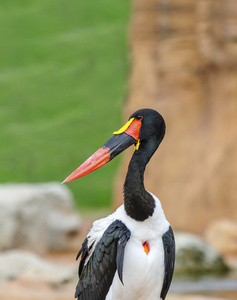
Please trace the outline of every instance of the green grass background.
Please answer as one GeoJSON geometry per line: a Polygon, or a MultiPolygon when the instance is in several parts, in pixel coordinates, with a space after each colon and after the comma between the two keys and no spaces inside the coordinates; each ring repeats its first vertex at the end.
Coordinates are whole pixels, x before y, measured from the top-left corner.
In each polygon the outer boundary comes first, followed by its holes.
{"type": "MultiPolygon", "coordinates": [[[[126,96],[126,83],[128,70],[127,47],[127,31],[130,9],[130,3],[126,0],[115,1],[109,0],[101,0],[97,1],[85,0],[70,1],[66,0],[0,0],[0,7],[0,135],[0,157],[1,163],[0,182],[33,182],[62,181],[80,164],[111,137],[113,131],[121,126],[122,107],[126,96]]],[[[67,184],[74,193],[77,204],[81,207],[102,207],[110,204],[112,185],[119,159],[117,158],[101,169],[83,178],[67,184]]]]}

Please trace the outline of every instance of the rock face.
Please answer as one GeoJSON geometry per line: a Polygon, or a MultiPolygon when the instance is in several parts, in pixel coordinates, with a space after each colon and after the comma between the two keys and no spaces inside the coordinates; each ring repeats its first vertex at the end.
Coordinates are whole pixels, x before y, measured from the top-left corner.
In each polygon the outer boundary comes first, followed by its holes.
{"type": "Polygon", "coordinates": [[[210,244],[221,253],[224,255],[231,255],[236,256],[237,254],[237,222],[229,221],[231,220],[221,219],[223,220],[218,220],[211,223],[207,228],[204,233],[204,236],[207,242],[210,244]]]}
{"type": "MultiPolygon", "coordinates": [[[[161,200],[167,216],[175,230],[183,230],[201,234],[208,223],[217,218],[228,217],[236,221],[237,217],[236,187],[237,169],[237,30],[237,10],[236,1],[230,0],[193,0],[187,1],[139,0],[133,2],[133,12],[130,29],[131,54],[132,62],[130,81],[130,89],[124,113],[125,119],[133,112],[140,108],[148,107],[156,109],[164,116],[167,126],[167,134],[159,149],[148,166],[145,176],[146,188],[156,195],[161,200]]],[[[130,154],[126,154],[124,162],[115,190],[116,205],[120,204],[123,198],[122,193],[122,185],[124,180],[130,154]]]]}
{"type": "Polygon", "coordinates": [[[191,275],[203,275],[207,273],[222,273],[228,270],[228,268],[220,255],[216,250],[207,244],[200,238],[192,234],[182,233],[175,233],[176,247],[176,255],[175,270],[175,274],[188,276],[191,275]]]}
{"type": "Polygon", "coordinates": [[[46,184],[8,184],[0,185],[0,251],[15,248],[27,249],[39,253],[43,253],[48,250],[68,250],[74,248],[80,225],[80,220],[78,216],[74,211],[73,200],[71,193],[66,187],[58,183],[48,183],[46,184]]]}

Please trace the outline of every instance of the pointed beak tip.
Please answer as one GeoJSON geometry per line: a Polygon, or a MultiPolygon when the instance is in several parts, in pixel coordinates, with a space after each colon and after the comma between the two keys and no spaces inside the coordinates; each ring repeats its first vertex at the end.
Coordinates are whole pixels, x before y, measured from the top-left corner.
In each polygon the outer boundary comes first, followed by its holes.
{"type": "Polygon", "coordinates": [[[61,184],[64,184],[70,182],[72,180],[68,180],[68,176],[64,181],[61,182],[61,184]]]}

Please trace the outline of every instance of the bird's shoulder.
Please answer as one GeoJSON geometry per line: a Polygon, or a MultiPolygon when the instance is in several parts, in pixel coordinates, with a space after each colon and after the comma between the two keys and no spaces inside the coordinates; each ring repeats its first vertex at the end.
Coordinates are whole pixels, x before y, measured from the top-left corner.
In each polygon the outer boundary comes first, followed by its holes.
{"type": "Polygon", "coordinates": [[[89,248],[92,247],[92,251],[93,251],[95,247],[100,240],[107,228],[117,219],[116,216],[116,212],[114,212],[106,217],[99,219],[93,222],[93,224],[90,230],[87,235],[88,246],[89,248]]]}

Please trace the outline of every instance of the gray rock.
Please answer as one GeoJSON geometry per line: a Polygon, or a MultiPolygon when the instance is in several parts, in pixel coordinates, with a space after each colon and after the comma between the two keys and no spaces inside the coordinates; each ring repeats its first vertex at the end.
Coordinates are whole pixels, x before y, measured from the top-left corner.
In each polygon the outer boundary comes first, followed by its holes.
{"type": "Polygon", "coordinates": [[[195,235],[187,233],[175,233],[176,247],[175,275],[198,275],[210,273],[221,273],[227,271],[228,269],[223,259],[219,253],[199,237],[195,235]]]}
{"type": "Polygon", "coordinates": [[[0,254],[0,282],[2,283],[6,281],[14,279],[19,277],[23,277],[31,280],[44,282],[51,283],[61,283],[69,281],[75,279],[76,270],[75,268],[66,266],[59,266],[47,261],[36,255],[28,252],[17,250],[11,250],[0,254]]]}
{"type": "Polygon", "coordinates": [[[207,242],[224,255],[229,255],[234,257],[237,256],[237,222],[235,222],[229,219],[219,219],[210,223],[208,227],[206,229],[204,233],[204,236],[207,242]]]}
{"type": "Polygon", "coordinates": [[[0,197],[0,237],[1,235],[0,244],[0,250],[3,250],[11,248],[13,246],[16,233],[18,229],[17,213],[17,209],[13,205],[2,203],[1,199],[1,195],[0,197]]]}
{"type": "Polygon", "coordinates": [[[48,235],[48,239],[47,243],[50,250],[59,251],[73,250],[78,248],[78,230],[80,226],[80,221],[77,215],[70,213],[66,214],[58,211],[53,211],[49,213],[48,219],[49,229],[48,235]]]}
{"type": "Polygon", "coordinates": [[[43,253],[48,250],[63,250],[72,249],[76,235],[79,231],[80,221],[78,214],[75,214],[72,194],[66,186],[63,186],[59,183],[45,183],[41,184],[8,184],[0,185],[0,251],[15,248],[27,249],[39,253],[43,253]],[[55,220],[55,215],[61,216],[55,220]],[[65,236],[71,236],[67,240],[65,236]]]}

